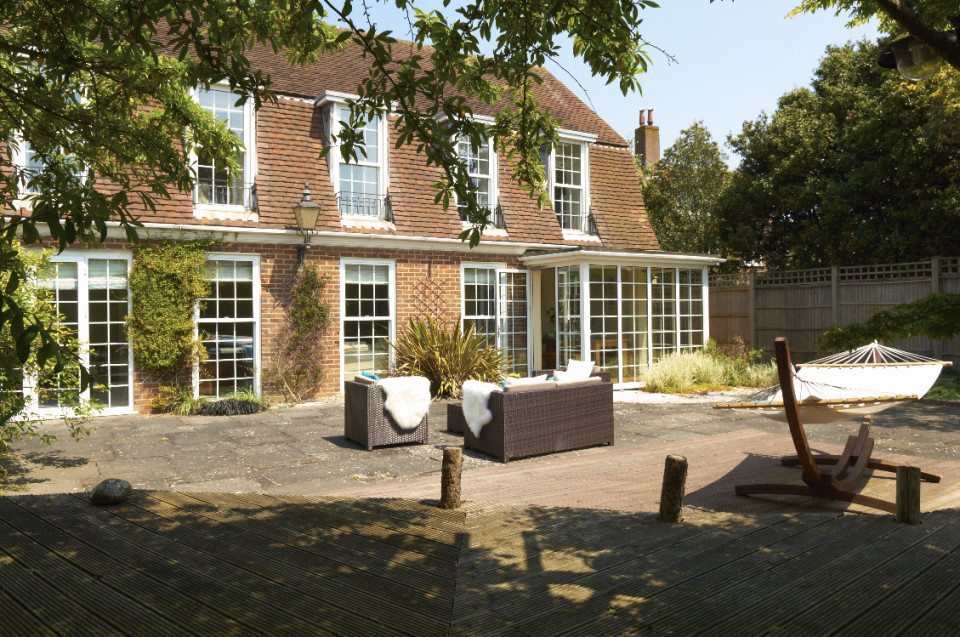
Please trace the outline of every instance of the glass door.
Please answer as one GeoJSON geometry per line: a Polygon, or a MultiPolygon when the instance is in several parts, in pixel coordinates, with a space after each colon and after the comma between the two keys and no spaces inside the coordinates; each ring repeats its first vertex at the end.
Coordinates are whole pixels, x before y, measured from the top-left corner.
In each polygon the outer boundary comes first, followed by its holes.
{"type": "Polygon", "coordinates": [[[529,359],[528,319],[529,293],[527,272],[519,271],[501,271],[497,273],[499,279],[498,326],[498,345],[509,356],[511,363],[507,373],[516,373],[523,377],[529,374],[529,359]]]}
{"type": "Polygon", "coordinates": [[[38,378],[24,378],[24,391],[32,408],[42,415],[68,415],[76,397],[99,402],[104,413],[128,412],[133,408],[132,375],[132,359],[126,327],[126,318],[130,312],[128,277],[130,263],[128,255],[96,253],[79,255],[66,253],[53,258],[54,275],[40,282],[48,291],[48,300],[59,314],[61,327],[76,335],[80,347],[77,358],[90,371],[93,386],[80,393],[77,367],[69,365],[59,373],[41,372],[38,378]]]}

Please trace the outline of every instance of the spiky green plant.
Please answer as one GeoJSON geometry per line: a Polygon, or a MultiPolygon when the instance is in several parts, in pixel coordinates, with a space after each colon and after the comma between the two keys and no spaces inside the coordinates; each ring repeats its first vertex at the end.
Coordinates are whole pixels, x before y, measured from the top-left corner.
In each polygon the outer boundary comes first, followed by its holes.
{"type": "Polygon", "coordinates": [[[502,350],[491,345],[486,336],[475,332],[472,324],[462,331],[459,320],[450,325],[437,319],[418,317],[411,319],[401,330],[396,342],[391,344],[395,352],[395,370],[398,374],[423,376],[430,380],[432,395],[436,397],[460,397],[464,380],[499,382],[505,378],[504,370],[510,361],[502,350]]]}

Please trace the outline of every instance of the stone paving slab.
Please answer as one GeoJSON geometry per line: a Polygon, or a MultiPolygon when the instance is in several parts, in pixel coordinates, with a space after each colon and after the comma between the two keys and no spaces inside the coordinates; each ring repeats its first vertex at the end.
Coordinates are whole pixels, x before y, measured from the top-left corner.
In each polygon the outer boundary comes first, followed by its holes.
{"type": "MultiPolygon", "coordinates": [[[[104,477],[121,477],[140,487],[184,489],[219,481],[236,481],[258,491],[295,495],[320,494],[362,484],[388,483],[438,474],[444,446],[462,444],[462,437],[446,431],[446,401],[431,405],[429,444],[374,449],[370,453],[343,437],[343,404],[330,404],[276,409],[264,413],[238,417],[114,416],[95,419],[96,433],[79,442],[64,437],[47,448],[31,440],[16,445],[25,464],[9,463],[14,492],[47,493],[84,491],[104,477]]],[[[685,403],[655,404],[624,402],[615,403],[616,433],[615,450],[675,441],[682,442],[747,428],[782,436],[787,435],[787,425],[755,413],[713,409],[701,401],[685,403]]],[[[911,402],[888,410],[876,416],[872,432],[877,440],[876,455],[895,453],[937,459],[960,460],[960,407],[911,402]]],[[[807,425],[808,438],[815,443],[842,444],[850,433],[855,433],[856,425],[853,421],[832,425],[807,425]]],[[[464,458],[464,471],[500,465],[496,460],[467,449],[464,458]]],[[[43,424],[46,431],[65,437],[66,427],[56,421],[43,424]]],[[[518,466],[554,461],[567,455],[515,461],[518,466]]]]}

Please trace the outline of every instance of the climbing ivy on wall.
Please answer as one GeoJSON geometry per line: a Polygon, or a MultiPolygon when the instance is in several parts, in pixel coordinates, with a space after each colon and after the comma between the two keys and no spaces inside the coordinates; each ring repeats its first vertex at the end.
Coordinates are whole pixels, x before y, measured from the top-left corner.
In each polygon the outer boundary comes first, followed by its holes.
{"type": "Polygon", "coordinates": [[[194,311],[200,299],[209,294],[210,286],[203,273],[207,249],[212,242],[185,242],[163,241],[138,246],[134,252],[134,265],[130,274],[129,282],[132,299],[132,313],[127,322],[135,360],[138,366],[162,378],[170,377],[201,358],[203,351],[197,336],[194,311]]]}
{"type": "Polygon", "coordinates": [[[272,366],[265,371],[265,380],[274,391],[296,402],[302,402],[313,397],[324,379],[322,338],[328,326],[330,312],[328,303],[324,299],[324,291],[327,281],[312,264],[304,264],[297,274],[291,289],[289,302],[284,309],[284,328],[277,334],[275,342],[275,357],[272,366]]]}

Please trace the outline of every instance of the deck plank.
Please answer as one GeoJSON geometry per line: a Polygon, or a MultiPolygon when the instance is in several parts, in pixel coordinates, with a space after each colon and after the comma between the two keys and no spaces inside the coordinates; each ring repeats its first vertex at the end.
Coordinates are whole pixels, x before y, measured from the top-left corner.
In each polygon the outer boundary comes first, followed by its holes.
{"type": "MultiPolygon", "coordinates": [[[[183,545],[207,552],[215,560],[259,575],[271,585],[281,584],[303,595],[304,617],[309,617],[309,599],[324,604],[327,613],[338,623],[354,624],[359,632],[365,622],[368,634],[384,634],[396,632],[407,634],[443,634],[445,622],[435,619],[436,612],[448,610],[449,602],[444,599],[445,590],[430,590],[427,585],[408,587],[392,587],[374,571],[352,569],[329,560],[313,560],[308,552],[249,531],[242,525],[234,525],[224,520],[230,515],[211,505],[183,506],[208,522],[202,538],[178,527],[169,532],[183,545]],[[394,599],[379,594],[385,588],[401,599],[394,599]]],[[[183,509],[170,502],[178,502],[187,505],[198,502],[191,498],[180,498],[178,494],[159,493],[140,503],[140,509],[166,521],[175,520],[183,509]]]]}
{"type": "MultiPolygon", "coordinates": [[[[892,516],[809,498],[737,498],[731,491],[736,481],[798,478],[799,471],[778,465],[785,438],[747,431],[643,448],[593,449],[464,473],[464,490],[490,498],[470,497],[457,511],[439,510],[428,500],[439,487],[437,478],[367,486],[359,496],[308,497],[196,493],[138,492],[122,507],[92,507],[79,496],[5,496],[0,507],[0,634],[143,634],[146,621],[156,634],[386,635],[743,634],[767,633],[956,634],[960,625],[955,609],[960,602],[960,462],[923,463],[925,468],[945,474],[941,485],[924,485],[924,513],[921,527],[895,524],[892,516]],[[655,514],[664,453],[687,453],[690,464],[684,523],[659,524],[655,514]]],[[[894,479],[875,475],[863,487],[870,496],[893,491],[894,479]]]]}

